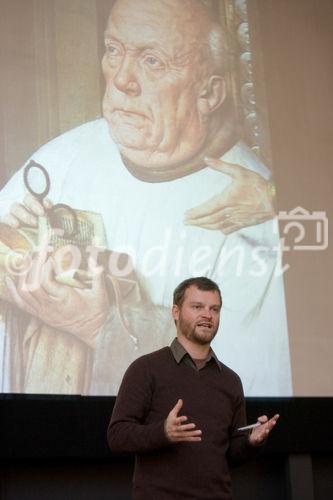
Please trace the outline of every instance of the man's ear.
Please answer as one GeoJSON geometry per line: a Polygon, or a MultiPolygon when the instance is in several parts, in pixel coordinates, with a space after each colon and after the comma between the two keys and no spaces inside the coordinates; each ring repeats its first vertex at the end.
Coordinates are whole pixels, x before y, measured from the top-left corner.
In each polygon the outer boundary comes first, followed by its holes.
{"type": "Polygon", "coordinates": [[[202,115],[207,116],[216,110],[221,106],[224,101],[226,97],[226,85],[225,80],[223,77],[216,75],[212,75],[205,84],[204,88],[200,91],[198,98],[198,107],[199,111],[202,115]]]}
{"type": "Polygon", "coordinates": [[[172,316],[175,321],[179,319],[179,308],[175,303],[172,307],[172,316]]]}

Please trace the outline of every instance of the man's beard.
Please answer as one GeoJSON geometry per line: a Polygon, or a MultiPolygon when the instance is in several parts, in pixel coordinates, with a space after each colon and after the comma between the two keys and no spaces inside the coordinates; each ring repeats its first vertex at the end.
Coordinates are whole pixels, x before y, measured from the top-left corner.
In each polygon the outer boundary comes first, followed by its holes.
{"type": "Polygon", "coordinates": [[[189,340],[198,344],[202,345],[206,345],[211,343],[215,336],[217,332],[219,324],[214,328],[214,325],[210,328],[205,329],[205,333],[201,332],[200,334],[198,331],[198,323],[193,327],[189,322],[179,317],[179,329],[182,335],[189,340]]]}

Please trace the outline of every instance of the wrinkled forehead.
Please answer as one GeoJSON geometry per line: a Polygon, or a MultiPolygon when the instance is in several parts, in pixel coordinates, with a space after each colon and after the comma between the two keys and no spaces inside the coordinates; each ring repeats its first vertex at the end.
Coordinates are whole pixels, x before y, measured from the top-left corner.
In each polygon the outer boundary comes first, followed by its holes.
{"type": "Polygon", "coordinates": [[[112,36],[124,43],[131,45],[146,44],[151,45],[158,44],[175,51],[196,49],[209,29],[210,20],[207,12],[200,1],[194,0],[117,0],[111,10],[106,31],[106,36],[112,36]]]}

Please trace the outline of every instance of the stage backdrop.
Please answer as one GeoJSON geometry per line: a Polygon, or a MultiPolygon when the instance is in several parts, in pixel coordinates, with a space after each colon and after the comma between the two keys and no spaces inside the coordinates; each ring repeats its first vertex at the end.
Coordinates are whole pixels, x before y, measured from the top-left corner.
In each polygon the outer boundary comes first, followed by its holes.
{"type": "MultiPolygon", "coordinates": [[[[115,395],[128,364],[139,356],[169,344],[176,334],[170,311],[173,290],[180,281],[192,276],[207,275],[219,284],[223,297],[221,325],[213,346],[220,359],[241,375],[246,396],[333,395],[332,381],[327,381],[325,364],[332,347],[328,325],[320,316],[316,332],[307,327],[307,321],[301,319],[303,343],[299,351],[299,329],[288,331],[284,282],[293,271],[290,263],[306,262],[310,269],[309,255],[328,256],[328,220],[318,192],[316,204],[299,206],[298,185],[291,186],[285,207],[278,203],[285,194],[277,192],[275,178],[293,177],[282,164],[274,163],[274,135],[270,132],[271,110],[280,108],[266,92],[265,80],[271,78],[276,54],[261,50],[257,3],[234,0],[211,1],[75,0],[1,0],[1,105],[0,282],[1,310],[0,343],[2,392],[62,394],[115,395]],[[308,385],[304,358],[299,353],[311,353],[316,382],[308,385]],[[319,343],[321,348],[314,353],[312,346],[319,343]]],[[[293,296],[287,308],[294,325],[293,296]]],[[[327,297],[326,286],[315,291],[327,297]]]]}

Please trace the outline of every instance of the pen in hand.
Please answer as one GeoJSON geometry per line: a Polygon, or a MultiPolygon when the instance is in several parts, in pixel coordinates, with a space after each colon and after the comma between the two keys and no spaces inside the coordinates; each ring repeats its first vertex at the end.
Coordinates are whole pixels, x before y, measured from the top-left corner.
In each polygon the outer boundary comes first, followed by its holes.
{"type": "Polygon", "coordinates": [[[258,427],[262,425],[262,423],[261,422],[257,422],[253,424],[252,424],[242,427],[238,428],[237,431],[244,431],[253,429],[258,427]]]}

